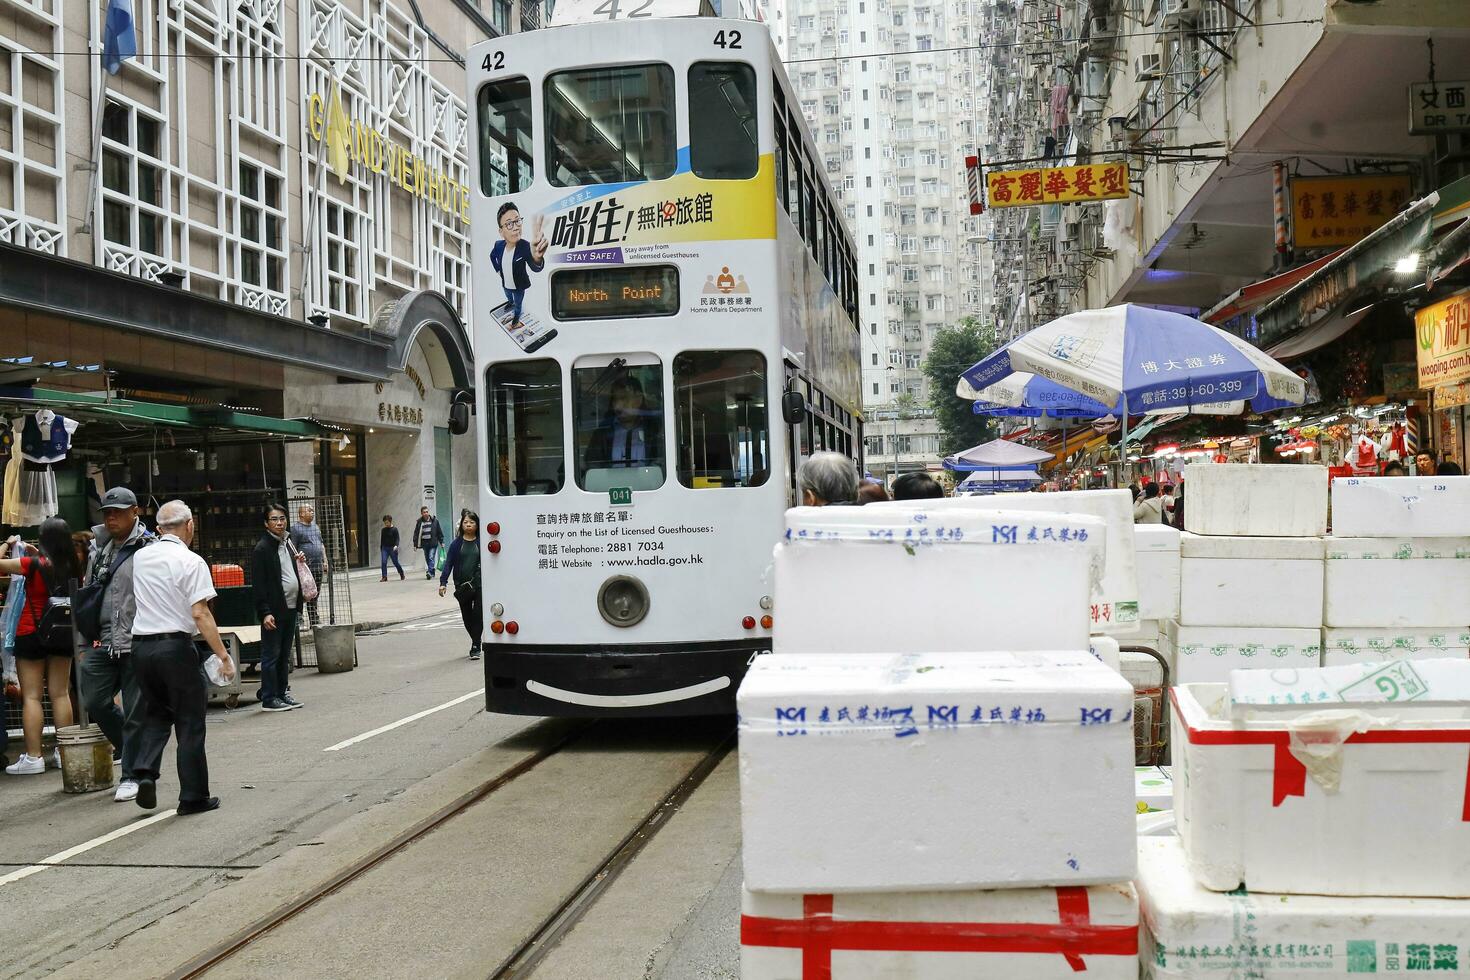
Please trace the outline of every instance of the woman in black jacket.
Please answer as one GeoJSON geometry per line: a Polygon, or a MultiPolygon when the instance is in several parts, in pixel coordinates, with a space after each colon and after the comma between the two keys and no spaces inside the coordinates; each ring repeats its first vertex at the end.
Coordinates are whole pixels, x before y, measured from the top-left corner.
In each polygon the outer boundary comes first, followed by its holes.
{"type": "Polygon", "coordinates": [[[285,711],[304,706],[288,691],[291,650],[303,601],[300,581],[288,532],[287,512],[282,505],[271,503],[265,509],[265,532],[253,550],[251,564],[251,581],[254,604],[262,625],[259,699],[264,711],[285,711]]]}
{"type": "Polygon", "coordinates": [[[452,573],[454,585],[454,595],[460,606],[464,625],[473,640],[469,656],[471,660],[480,660],[483,623],[478,515],[474,512],[466,510],[461,517],[455,539],[449,545],[440,575],[439,596],[445,596],[446,584],[452,573]]]}

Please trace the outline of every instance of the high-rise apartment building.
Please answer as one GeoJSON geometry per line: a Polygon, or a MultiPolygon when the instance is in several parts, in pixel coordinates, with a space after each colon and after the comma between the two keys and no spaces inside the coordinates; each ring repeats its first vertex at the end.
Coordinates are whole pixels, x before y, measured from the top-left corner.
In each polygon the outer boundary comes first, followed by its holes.
{"type": "Polygon", "coordinates": [[[940,443],[922,365],[937,329],[989,309],[988,275],[983,275],[979,222],[968,215],[963,158],[976,144],[975,120],[978,106],[976,45],[982,0],[772,0],[761,9],[783,49],[787,69],[858,247],[868,468],[877,473],[939,468],[940,443]]]}

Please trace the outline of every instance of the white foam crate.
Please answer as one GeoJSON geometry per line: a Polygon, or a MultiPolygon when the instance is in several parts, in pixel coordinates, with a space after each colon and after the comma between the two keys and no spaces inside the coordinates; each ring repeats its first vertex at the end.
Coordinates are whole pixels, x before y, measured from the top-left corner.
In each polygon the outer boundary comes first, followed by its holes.
{"type": "Polygon", "coordinates": [[[820,977],[836,980],[898,980],[903,977],[930,980],[972,980],[977,977],[1070,980],[1079,973],[1095,980],[1136,980],[1138,973],[1138,903],[1130,882],[1081,888],[823,895],[777,894],[743,890],[741,926],[741,980],[799,980],[820,977]]]}
{"type": "Polygon", "coordinates": [[[1328,479],[1326,466],[1310,464],[1215,464],[1189,466],[1186,471],[1187,501],[1184,529],[1197,534],[1259,536],[1320,536],[1326,533],[1328,502],[1328,479]]]}
{"type": "Polygon", "coordinates": [[[958,650],[1084,649],[1089,635],[1087,597],[1105,562],[1106,527],[1089,515],[1025,513],[978,508],[972,505],[960,508],[825,507],[791,509],[786,516],[787,534],[774,553],[774,611],[773,648],[776,652],[831,653],[878,652],[897,649],[958,650]]]}
{"type": "Polygon", "coordinates": [[[1142,924],[1141,975],[1149,980],[1220,980],[1227,977],[1260,980],[1352,980],[1358,976],[1463,977],[1470,974],[1470,902],[1453,899],[1260,894],[1252,892],[1222,893],[1202,888],[1191,876],[1181,840],[1171,836],[1140,837],[1138,887],[1142,924]]]}
{"type": "Polygon", "coordinates": [[[1470,802],[1467,798],[1467,762],[1470,758],[1470,708],[1415,707],[1411,704],[1359,705],[1332,715],[1364,718],[1371,729],[1353,734],[1333,751],[1330,740],[1309,731],[1306,736],[1327,761],[1313,768],[1324,779],[1338,767],[1336,791],[1325,789],[1291,749],[1291,731],[1320,706],[1304,706],[1296,712],[1251,712],[1248,718],[1233,718],[1224,684],[1183,684],[1172,689],[1172,742],[1175,813],[1193,876],[1206,888],[1226,892],[1243,884],[1252,891],[1338,895],[1392,895],[1470,898],[1470,802]]]}
{"type": "Polygon", "coordinates": [[[737,694],[745,882],[754,890],[788,892],[941,890],[1106,883],[1131,877],[1132,800],[1132,687],[1085,649],[1075,652],[1020,652],[1011,654],[767,655],[756,659],[737,694]]]}
{"type": "Polygon", "coordinates": [[[1334,666],[1367,662],[1380,662],[1392,659],[1429,659],[1445,657],[1470,657],[1470,625],[1459,629],[1446,628],[1436,629],[1349,627],[1324,627],[1323,632],[1323,666],[1334,666]]]}
{"type": "Polygon", "coordinates": [[[1465,628],[1470,612],[1470,538],[1333,538],[1328,538],[1324,584],[1324,625],[1332,627],[1465,628]]]}
{"type": "Polygon", "coordinates": [[[1333,480],[1331,494],[1333,535],[1343,537],[1470,537],[1470,476],[1430,477],[1344,477],[1333,480]]]}
{"type": "Polygon", "coordinates": [[[1270,669],[1315,667],[1321,664],[1321,629],[1186,626],[1170,620],[1164,623],[1162,641],[1165,656],[1171,667],[1171,683],[1226,682],[1232,669],[1270,669]]]}
{"type": "Polygon", "coordinates": [[[1325,551],[1322,538],[1290,537],[1207,536],[1185,533],[1181,540],[1181,591],[1179,623],[1194,626],[1321,628],[1323,617],[1323,562],[1325,551]]]}
{"type": "MultiPolygon", "coordinates": [[[[1092,620],[1092,631],[1114,634],[1130,631],[1140,618],[1132,496],[1127,490],[1088,490],[1037,494],[1006,494],[1003,506],[1008,510],[1061,514],[1087,514],[1103,520],[1107,526],[1105,565],[1101,578],[1095,582],[1088,610],[1092,620]]],[[[975,506],[969,498],[948,498],[942,501],[896,502],[868,506],[899,509],[921,506],[937,511],[975,506]]]]}
{"type": "Polygon", "coordinates": [[[1147,525],[1135,525],[1135,557],[1139,596],[1139,620],[1179,619],[1181,574],[1180,531],[1166,525],[1147,525]]]}

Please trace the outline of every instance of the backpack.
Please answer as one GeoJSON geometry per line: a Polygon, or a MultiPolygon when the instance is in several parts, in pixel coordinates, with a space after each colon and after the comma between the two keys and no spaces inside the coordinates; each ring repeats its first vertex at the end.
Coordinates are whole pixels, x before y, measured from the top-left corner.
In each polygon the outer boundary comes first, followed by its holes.
{"type": "Polygon", "coordinates": [[[95,577],[93,582],[76,590],[72,598],[70,612],[79,633],[87,643],[97,642],[101,638],[102,614],[104,593],[112,578],[124,563],[130,559],[145,543],[140,540],[122,548],[113,558],[104,573],[95,577]]]}
{"type": "MultiPolygon", "coordinates": [[[[61,587],[67,590],[67,594],[58,594],[56,589],[48,583],[48,598],[35,633],[38,645],[45,649],[70,651],[74,648],[72,604],[69,590],[70,582],[61,587]]],[[[38,569],[35,574],[42,575],[45,582],[45,570],[38,569]]]]}

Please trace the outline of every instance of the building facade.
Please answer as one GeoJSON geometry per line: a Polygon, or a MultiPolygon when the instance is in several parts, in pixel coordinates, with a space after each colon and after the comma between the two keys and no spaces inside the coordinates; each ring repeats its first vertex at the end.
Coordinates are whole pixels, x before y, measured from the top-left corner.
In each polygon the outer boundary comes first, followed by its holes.
{"type": "Polygon", "coordinates": [[[300,495],[341,494],[347,515],[349,557],[366,560],[385,512],[408,522],[426,502],[448,523],[475,498],[475,440],[449,438],[445,427],[451,394],[474,383],[466,322],[471,305],[464,52],[474,40],[540,25],[539,5],[519,2],[356,0],[133,1],[138,52],[112,76],[102,67],[103,5],[63,0],[0,0],[0,362],[8,415],[37,403],[36,391],[83,421],[75,444],[102,483],[151,472],[154,490],[187,495],[248,488],[300,495]],[[107,403],[116,399],[143,420],[153,404],[233,412],[231,425],[174,424],[164,440],[92,445],[110,430],[107,403]],[[242,467],[194,468],[184,454],[210,440],[241,445],[242,467]]]}
{"type": "Polygon", "coordinates": [[[969,215],[963,158],[976,141],[977,44],[983,4],[976,0],[786,0],[783,9],[767,11],[766,19],[775,26],[784,23],[786,66],[857,244],[864,340],[863,380],[868,467],[875,474],[939,468],[941,446],[922,366],[937,328],[989,312],[988,281],[982,275],[981,223],[969,215]]]}

